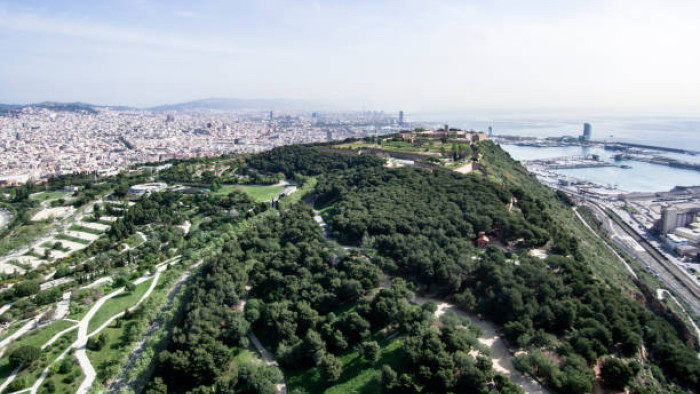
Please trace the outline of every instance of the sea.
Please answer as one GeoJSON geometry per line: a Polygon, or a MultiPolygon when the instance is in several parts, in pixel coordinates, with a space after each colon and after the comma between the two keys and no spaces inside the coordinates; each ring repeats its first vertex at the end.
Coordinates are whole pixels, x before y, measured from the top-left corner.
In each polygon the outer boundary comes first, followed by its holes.
{"type": "MultiPolygon", "coordinates": [[[[700,163],[700,118],[652,117],[619,117],[563,118],[527,117],[510,119],[502,117],[491,119],[454,114],[422,114],[415,117],[420,120],[437,124],[446,123],[453,127],[465,129],[486,130],[489,126],[493,127],[494,135],[503,135],[544,138],[549,137],[576,136],[581,135],[584,121],[592,125],[592,139],[607,142],[624,142],[697,151],[696,155],[665,152],[658,152],[663,156],[687,162],[700,163]]],[[[667,191],[676,186],[700,186],[700,172],[635,161],[625,161],[631,168],[627,169],[612,167],[556,170],[563,174],[626,192],[648,192],[667,191]]],[[[598,154],[603,160],[612,161],[612,153],[601,148],[576,146],[560,147],[536,147],[509,145],[501,145],[515,160],[528,160],[591,154],[598,154]]]]}

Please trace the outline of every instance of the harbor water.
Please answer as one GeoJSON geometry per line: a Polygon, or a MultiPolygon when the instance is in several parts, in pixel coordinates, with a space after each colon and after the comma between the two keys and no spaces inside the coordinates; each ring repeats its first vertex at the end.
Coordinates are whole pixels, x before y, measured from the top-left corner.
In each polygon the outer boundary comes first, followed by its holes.
{"type": "MultiPolygon", "coordinates": [[[[624,161],[623,163],[632,168],[607,167],[593,168],[565,169],[555,170],[559,173],[605,186],[615,188],[625,192],[646,192],[667,191],[676,186],[689,186],[700,185],[700,172],[661,165],[635,161],[624,161]]],[[[601,148],[594,148],[577,146],[559,147],[539,147],[508,145],[501,145],[514,159],[519,161],[592,154],[600,155],[602,160],[613,162],[612,156],[614,152],[606,151],[601,148]]],[[[661,152],[662,156],[671,157],[685,161],[698,162],[700,156],[694,156],[661,152]]]]}

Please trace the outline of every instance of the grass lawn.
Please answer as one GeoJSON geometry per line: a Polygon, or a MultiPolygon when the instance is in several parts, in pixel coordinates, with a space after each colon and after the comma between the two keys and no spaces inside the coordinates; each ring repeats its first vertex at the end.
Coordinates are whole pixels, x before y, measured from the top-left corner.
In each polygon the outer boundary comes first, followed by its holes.
{"type": "Polygon", "coordinates": [[[68,241],[86,245],[90,244],[90,241],[75,237],[70,236],[65,234],[59,234],[55,236],[56,239],[68,241]]]}
{"type": "Polygon", "coordinates": [[[300,370],[286,370],[290,392],[300,387],[311,393],[317,393],[321,392],[332,393],[381,393],[381,384],[377,381],[381,376],[381,369],[384,364],[390,365],[399,375],[406,367],[401,352],[402,338],[394,338],[388,339],[380,332],[371,337],[378,342],[381,348],[381,354],[379,360],[373,363],[360,358],[357,352],[353,351],[347,352],[338,358],[343,364],[343,373],[336,384],[329,387],[321,376],[317,367],[300,370]]]}
{"type": "Polygon", "coordinates": [[[83,226],[77,225],[71,225],[69,228],[70,231],[82,232],[96,235],[100,235],[104,232],[99,230],[83,226]]]}
{"type": "Polygon", "coordinates": [[[88,350],[87,355],[97,372],[100,379],[104,378],[105,369],[112,363],[117,362],[121,359],[126,352],[130,351],[132,347],[130,343],[125,342],[124,337],[125,327],[134,320],[130,319],[125,321],[122,319],[120,327],[115,320],[98,335],[106,335],[106,344],[100,351],[94,351],[88,350]]]}
{"type": "Polygon", "coordinates": [[[31,198],[32,200],[41,202],[60,198],[65,197],[71,194],[71,193],[60,191],[53,191],[51,192],[43,192],[32,195],[31,198]]]}
{"type": "Polygon", "coordinates": [[[248,348],[239,348],[236,355],[234,356],[233,363],[237,365],[240,365],[244,363],[253,362],[262,362],[262,361],[256,352],[248,348]]]}
{"type": "MultiPolygon", "coordinates": [[[[50,242],[45,242],[40,245],[40,246],[47,249],[53,249],[54,243],[50,242]]],[[[68,248],[62,247],[57,249],[57,250],[64,252],[68,252],[71,250],[68,248]]]]}
{"type": "Polygon", "coordinates": [[[134,248],[143,243],[144,242],[143,237],[142,237],[138,234],[131,234],[125,241],[126,244],[133,248],[134,248]]]}
{"type": "Polygon", "coordinates": [[[74,366],[68,373],[64,374],[50,372],[39,389],[39,393],[46,389],[46,392],[52,392],[60,394],[67,394],[76,392],[80,384],[84,380],[84,375],[81,369],[78,365],[78,361],[73,354],[69,354],[64,357],[69,359],[73,362],[74,366]],[[53,386],[54,390],[49,389],[53,386]]]}
{"type": "Polygon", "coordinates": [[[135,304],[144,294],[150,285],[151,279],[136,286],[136,289],[130,293],[124,292],[106,301],[102,306],[95,314],[90,321],[88,327],[88,333],[90,333],[101,325],[114,315],[127,309],[135,304]]]}
{"type": "Polygon", "coordinates": [[[30,345],[40,347],[43,345],[52,337],[57,333],[72,326],[76,325],[76,323],[61,320],[57,320],[45,326],[31,330],[26,334],[22,336],[19,340],[14,342],[15,343],[9,347],[12,348],[18,347],[24,345],[30,345]]]}
{"type": "Polygon", "coordinates": [[[254,198],[258,202],[264,202],[269,200],[284,190],[284,186],[271,186],[249,185],[227,185],[221,187],[214,195],[227,195],[235,190],[239,189],[254,198]]]}
{"type": "MultiPolygon", "coordinates": [[[[16,390],[27,388],[33,384],[39,377],[44,368],[54,361],[55,359],[77,339],[77,331],[74,330],[64,335],[51,346],[41,351],[40,358],[36,361],[22,369],[7,390],[14,388],[16,390]]],[[[55,332],[47,332],[52,330],[47,330],[46,334],[41,333],[36,335],[35,338],[28,338],[13,345],[13,347],[29,344],[39,346],[47,341],[55,332]],[[42,336],[46,336],[46,340],[43,339],[42,336]]],[[[0,361],[0,378],[4,380],[11,373],[12,368],[9,364],[9,351],[0,361]]],[[[59,326],[54,327],[56,332],[60,331],[58,328],[64,328],[59,326]]],[[[52,327],[55,323],[64,322],[58,321],[44,328],[52,327]]]]}
{"type": "Polygon", "coordinates": [[[114,223],[106,220],[96,220],[94,217],[90,216],[85,216],[80,219],[84,222],[95,223],[103,224],[104,225],[110,226],[114,223]]]}
{"type": "Polygon", "coordinates": [[[50,227],[48,224],[39,222],[28,225],[20,225],[13,228],[0,239],[0,255],[4,255],[8,252],[15,249],[25,246],[48,231],[50,227]]]}

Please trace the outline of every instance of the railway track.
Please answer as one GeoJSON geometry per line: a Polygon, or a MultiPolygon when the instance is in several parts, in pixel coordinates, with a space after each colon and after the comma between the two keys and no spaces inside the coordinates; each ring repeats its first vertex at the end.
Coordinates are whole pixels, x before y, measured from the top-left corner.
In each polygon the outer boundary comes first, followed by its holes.
{"type": "Polygon", "coordinates": [[[622,220],[613,212],[609,209],[605,208],[605,213],[621,228],[635,241],[655,260],[662,266],[688,291],[700,302],[700,290],[696,284],[692,282],[678,266],[667,259],[643,237],[622,220]]]}

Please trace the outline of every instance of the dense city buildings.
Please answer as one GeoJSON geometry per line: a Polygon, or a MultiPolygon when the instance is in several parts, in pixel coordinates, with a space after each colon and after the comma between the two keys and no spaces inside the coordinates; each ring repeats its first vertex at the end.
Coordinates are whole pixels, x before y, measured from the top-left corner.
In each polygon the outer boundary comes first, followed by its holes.
{"type": "Polygon", "coordinates": [[[208,111],[179,113],[97,108],[87,110],[65,111],[29,106],[0,118],[0,154],[4,158],[0,164],[0,183],[21,183],[31,180],[37,181],[48,176],[82,172],[110,173],[135,163],[152,162],[193,157],[212,156],[233,152],[244,153],[260,152],[281,145],[296,144],[388,133],[397,131],[396,119],[381,112],[343,113],[310,113],[296,112],[275,114],[271,111],[239,113],[208,111]]]}

